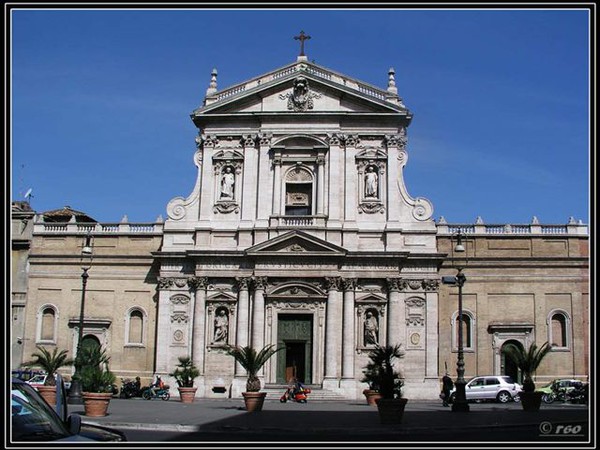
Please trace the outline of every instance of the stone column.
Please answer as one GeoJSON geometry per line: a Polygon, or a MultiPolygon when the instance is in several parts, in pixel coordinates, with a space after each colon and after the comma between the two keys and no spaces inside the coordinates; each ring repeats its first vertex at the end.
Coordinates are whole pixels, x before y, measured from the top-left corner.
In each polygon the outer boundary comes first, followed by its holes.
{"type": "MultiPolygon", "coordinates": [[[[340,138],[337,134],[329,136],[329,177],[330,183],[337,183],[344,170],[343,161],[343,151],[340,147],[340,138]]],[[[339,226],[342,218],[342,202],[345,197],[344,192],[344,184],[336,186],[329,186],[328,207],[328,226],[339,226]]]]}
{"type": "Polygon", "coordinates": [[[282,165],[281,155],[278,155],[273,158],[273,164],[274,168],[273,193],[272,214],[278,216],[282,214],[281,209],[282,196],[281,193],[282,182],[281,177],[281,163],[282,165]]]}
{"type": "Polygon", "coordinates": [[[386,136],[388,161],[387,194],[387,198],[388,200],[386,205],[388,213],[388,221],[398,222],[400,218],[400,208],[401,204],[400,193],[398,187],[398,182],[401,181],[400,164],[400,152],[399,147],[401,144],[401,136],[386,136]]]}
{"type": "Polygon", "coordinates": [[[252,279],[254,287],[254,295],[252,319],[252,347],[259,351],[264,347],[265,325],[265,313],[264,294],[267,282],[266,277],[255,277],[252,279]]]}
{"type": "Polygon", "coordinates": [[[202,176],[200,196],[200,217],[201,221],[209,223],[213,213],[212,209],[214,202],[213,195],[214,197],[213,186],[214,182],[213,165],[212,159],[214,154],[214,149],[218,141],[216,136],[211,135],[204,137],[203,154],[202,176]]]}
{"type": "Polygon", "coordinates": [[[357,152],[356,145],[359,143],[358,136],[347,136],[346,140],[345,163],[346,161],[345,174],[345,220],[351,222],[356,221],[357,207],[358,203],[357,190],[357,179],[356,156],[357,152]]]}
{"type": "Polygon", "coordinates": [[[317,212],[316,210],[317,215],[324,215],[324,205],[325,201],[324,194],[325,181],[324,176],[324,168],[325,160],[323,156],[319,156],[317,159],[318,169],[318,173],[317,188],[318,192],[317,205],[317,212]]]}
{"type": "Polygon", "coordinates": [[[342,280],[344,291],[343,318],[343,354],[342,379],[354,379],[354,357],[356,338],[355,339],[354,308],[354,300],[356,284],[356,279],[350,278],[342,280]]]}
{"type": "Polygon", "coordinates": [[[269,207],[273,205],[273,179],[270,164],[269,152],[271,139],[271,135],[263,134],[259,134],[259,152],[258,175],[254,182],[258,182],[257,222],[257,226],[268,226],[268,219],[271,213],[269,207]]]}
{"type": "Polygon", "coordinates": [[[192,322],[192,358],[199,370],[201,376],[204,375],[204,360],[205,338],[205,320],[206,314],[205,310],[206,300],[206,288],[208,280],[207,277],[193,277],[188,280],[188,285],[192,291],[194,296],[194,306],[192,322]]]}
{"type": "Polygon", "coordinates": [[[251,224],[255,217],[256,209],[256,194],[258,177],[257,176],[257,153],[255,148],[256,136],[254,135],[243,136],[244,153],[243,183],[243,187],[241,200],[242,212],[241,216],[242,222],[248,222],[251,224]]]}
{"type": "MultiPolygon", "coordinates": [[[[236,345],[239,347],[244,347],[248,345],[249,309],[249,284],[250,278],[246,277],[236,278],[238,286],[238,303],[237,318],[236,341],[236,345]]],[[[245,376],[246,372],[239,363],[236,362],[235,369],[235,376],[245,376]]]]}
{"type": "Polygon", "coordinates": [[[439,280],[424,280],[423,285],[425,290],[426,304],[426,366],[425,377],[438,380],[438,351],[433,349],[439,349],[438,316],[439,284],[439,280]]]}
{"type": "Polygon", "coordinates": [[[156,363],[156,373],[169,373],[173,369],[170,365],[170,346],[172,338],[170,330],[169,299],[171,293],[170,289],[173,285],[173,279],[169,278],[159,278],[158,283],[159,294],[157,315],[156,342],[157,349],[165,349],[161,352],[157,352],[156,363]]]}
{"type": "Polygon", "coordinates": [[[331,389],[338,387],[338,379],[340,375],[338,369],[340,366],[340,352],[342,324],[342,293],[339,291],[341,279],[338,277],[328,277],[326,280],[328,295],[326,314],[325,343],[325,369],[323,387],[331,389]]]}
{"type": "Polygon", "coordinates": [[[401,339],[402,330],[405,326],[404,321],[405,312],[404,311],[404,305],[401,299],[400,291],[402,290],[404,283],[401,278],[387,278],[388,292],[388,303],[387,326],[387,345],[395,345],[402,342],[401,339]]]}

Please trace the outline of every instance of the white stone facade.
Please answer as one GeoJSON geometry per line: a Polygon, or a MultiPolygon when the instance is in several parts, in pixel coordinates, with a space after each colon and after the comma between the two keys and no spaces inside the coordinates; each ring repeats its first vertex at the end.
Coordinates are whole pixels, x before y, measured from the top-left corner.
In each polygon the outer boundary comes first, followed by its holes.
{"type": "Polygon", "coordinates": [[[402,344],[407,353],[401,364],[406,378],[405,393],[412,398],[432,398],[438,390],[438,354],[438,313],[438,269],[444,257],[436,250],[436,229],[429,200],[411,197],[404,184],[403,171],[408,159],[407,129],[412,117],[396,93],[391,71],[388,91],[367,85],[299,58],[297,62],[223,91],[217,91],[215,71],[203,106],[191,114],[199,132],[194,162],[198,169],[197,181],[190,196],[174,198],[168,205],[161,251],[156,254],[160,267],[156,372],[166,374],[175,366],[178,356],[191,355],[201,371],[197,396],[222,396],[221,386],[237,397],[245,386],[245,374],[223,350],[223,345],[251,345],[258,349],[269,343],[286,347],[267,363],[261,376],[265,385],[285,383],[290,375],[350,398],[358,398],[366,385],[360,383],[369,348],[376,344],[402,344]]]}

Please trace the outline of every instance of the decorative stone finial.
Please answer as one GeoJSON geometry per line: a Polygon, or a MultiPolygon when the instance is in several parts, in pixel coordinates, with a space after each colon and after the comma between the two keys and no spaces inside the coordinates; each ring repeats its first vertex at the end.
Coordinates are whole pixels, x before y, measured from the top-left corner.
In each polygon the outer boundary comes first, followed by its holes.
{"type": "Polygon", "coordinates": [[[128,216],[126,215],[125,214],[122,218],[120,223],[128,223],[128,216]]]}
{"type": "Polygon", "coordinates": [[[445,218],[444,216],[440,216],[439,220],[438,221],[439,224],[445,224],[447,223],[445,218]]]}
{"type": "Polygon", "coordinates": [[[163,223],[164,221],[163,216],[161,215],[159,215],[156,220],[156,223],[163,223]]]}
{"type": "Polygon", "coordinates": [[[481,216],[477,216],[475,223],[479,225],[483,224],[484,223],[482,218],[481,216]]]}
{"type": "Polygon", "coordinates": [[[389,75],[388,82],[388,86],[387,91],[393,94],[397,94],[398,92],[395,82],[395,72],[394,68],[390,68],[388,74],[389,75]]]}
{"type": "Polygon", "coordinates": [[[572,224],[576,224],[576,221],[574,217],[572,216],[569,217],[569,222],[567,223],[572,224]]]}
{"type": "Polygon", "coordinates": [[[539,223],[539,218],[538,220],[537,216],[533,216],[532,219],[532,220],[531,224],[538,225],[539,223]]]}
{"type": "Polygon", "coordinates": [[[206,96],[210,96],[217,92],[217,70],[218,69],[214,68],[211,73],[211,80],[209,84],[209,87],[206,92],[206,96]]]}

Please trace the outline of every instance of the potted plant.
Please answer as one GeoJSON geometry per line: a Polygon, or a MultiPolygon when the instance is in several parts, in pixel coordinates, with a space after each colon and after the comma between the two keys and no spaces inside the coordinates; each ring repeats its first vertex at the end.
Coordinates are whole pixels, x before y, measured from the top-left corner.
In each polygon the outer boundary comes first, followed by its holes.
{"type": "Polygon", "coordinates": [[[67,351],[65,350],[58,351],[56,347],[51,354],[45,347],[37,346],[37,352],[32,353],[33,360],[24,363],[23,366],[30,366],[39,367],[45,371],[46,375],[43,386],[39,386],[37,389],[45,400],[51,405],[56,405],[56,383],[55,374],[61,367],[70,366],[74,360],[67,357],[67,351]]]}
{"type": "Polygon", "coordinates": [[[379,368],[374,365],[373,361],[369,361],[369,362],[363,371],[363,378],[359,381],[367,383],[369,387],[363,390],[368,405],[373,406],[377,406],[376,400],[383,397],[379,391],[379,368]]]}
{"type": "Polygon", "coordinates": [[[77,377],[79,378],[82,389],[82,395],[84,402],[85,415],[92,417],[101,417],[107,414],[108,406],[113,393],[113,385],[116,379],[115,375],[110,371],[108,365],[110,357],[106,355],[106,352],[99,347],[91,346],[93,347],[82,347],[79,351],[76,360],[76,365],[78,369],[77,377]]]}
{"type": "Polygon", "coordinates": [[[273,344],[269,344],[263,348],[258,352],[250,346],[238,347],[228,346],[226,351],[230,356],[234,357],[235,361],[241,365],[247,372],[248,377],[246,385],[246,392],[241,392],[244,398],[247,411],[251,412],[256,411],[261,411],[266,396],[266,392],[259,392],[261,388],[261,382],[257,374],[264,364],[277,352],[284,348],[275,349],[273,344]]]}
{"type": "Polygon", "coordinates": [[[181,402],[186,403],[193,403],[197,389],[194,385],[194,379],[199,376],[200,373],[194,364],[192,358],[188,356],[182,357],[178,357],[179,364],[177,364],[175,371],[169,374],[170,376],[174,377],[178,385],[181,402]]]}
{"type": "Polygon", "coordinates": [[[535,411],[539,410],[543,393],[535,390],[535,385],[533,378],[537,369],[546,355],[550,352],[551,348],[546,341],[539,349],[536,344],[532,343],[527,351],[522,346],[508,345],[506,348],[506,354],[520,370],[523,377],[523,390],[519,395],[521,400],[522,408],[527,411],[535,411]]]}
{"type": "Polygon", "coordinates": [[[372,384],[378,386],[378,390],[381,397],[375,401],[378,408],[381,424],[394,424],[401,423],[405,407],[408,400],[402,397],[402,392],[403,382],[401,374],[395,367],[396,361],[404,357],[405,353],[401,348],[401,344],[396,345],[376,346],[369,354],[370,361],[365,368],[365,376],[368,376],[372,384]]]}

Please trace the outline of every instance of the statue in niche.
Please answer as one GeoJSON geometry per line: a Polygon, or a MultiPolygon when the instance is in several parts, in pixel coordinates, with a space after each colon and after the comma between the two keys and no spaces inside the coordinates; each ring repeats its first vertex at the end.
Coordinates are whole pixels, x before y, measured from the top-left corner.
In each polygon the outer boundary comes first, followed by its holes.
{"type": "Polygon", "coordinates": [[[213,343],[218,344],[227,344],[228,328],[228,317],[225,309],[220,309],[217,313],[214,320],[214,334],[213,343]]]}
{"type": "Polygon", "coordinates": [[[375,169],[371,164],[367,169],[365,176],[365,197],[377,198],[378,194],[378,176],[375,169]]]}
{"type": "Polygon", "coordinates": [[[221,180],[221,192],[220,197],[227,199],[233,199],[235,179],[235,175],[234,175],[230,166],[227,166],[224,170],[221,180]]]}
{"type": "Polygon", "coordinates": [[[378,335],[379,327],[377,319],[372,311],[367,311],[364,323],[364,341],[365,345],[376,345],[378,342],[378,335]]]}

